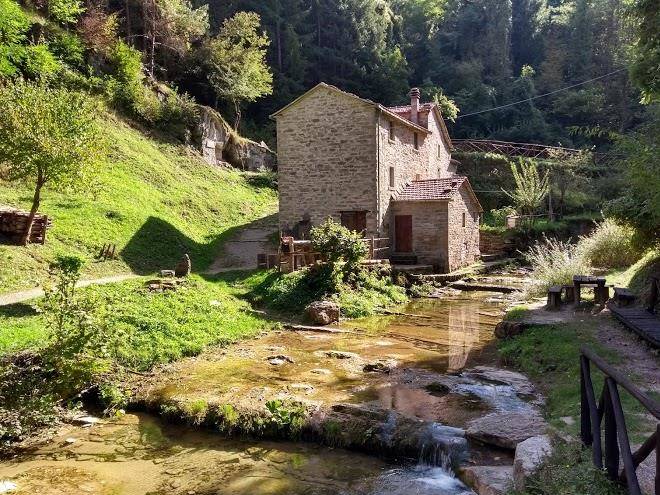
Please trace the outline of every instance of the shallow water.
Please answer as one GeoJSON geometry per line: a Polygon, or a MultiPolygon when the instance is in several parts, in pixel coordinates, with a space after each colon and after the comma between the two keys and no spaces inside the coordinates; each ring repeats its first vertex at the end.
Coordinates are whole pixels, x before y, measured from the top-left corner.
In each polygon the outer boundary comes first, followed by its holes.
{"type": "MultiPolygon", "coordinates": [[[[151,399],[237,403],[260,407],[270,398],[287,396],[316,405],[339,403],[371,404],[438,425],[430,436],[446,434],[441,425],[464,426],[469,420],[488,411],[526,407],[524,402],[502,385],[472,381],[456,376],[464,367],[494,363],[493,328],[501,318],[501,305],[486,301],[490,293],[465,293],[451,298],[415,301],[400,310],[417,316],[391,316],[349,321],[342,325],[349,333],[333,334],[274,332],[252,341],[175,364],[143,388],[151,399]],[[452,386],[451,392],[425,385],[433,377],[441,376],[464,381],[452,386]],[[376,362],[395,363],[390,373],[365,373],[364,365],[376,362]],[[282,354],[294,361],[273,366],[267,358],[282,354]],[[335,350],[354,354],[342,359],[328,354],[335,350]]],[[[224,439],[208,431],[193,431],[161,423],[149,415],[133,414],[88,428],[66,427],[51,443],[11,462],[0,463],[0,478],[17,484],[15,493],[62,494],[96,493],[104,495],[217,494],[301,494],[312,495],[339,494],[352,495],[417,494],[454,495],[472,493],[443,465],[442,453],[420,451],[420,459],[432,464],[393,465],[372,456],[302,443],[247,442],[224,439]]],[[[494,457],[486,452],[472,452],[472,457],[494,457]]]]}
{"type": "Polygon", "coordinates": [[[226,494],[239,495],[335,495],[435,494],[450,495],[469,493],[463,484],[442,468],[429,466],[395,467],[374,457],[305,443],[274,442],[251,442],[223,439],[216,435],[162,424],[159,420],[144,414],[130,414],[88,428],[74,427],[65,428],[47,445],[22,456],[18,461],[0,463],[0,488],[3,480],[16,485],[10,493],[49,495],[77,495],[85,493],[104,495],[226,494]]]}

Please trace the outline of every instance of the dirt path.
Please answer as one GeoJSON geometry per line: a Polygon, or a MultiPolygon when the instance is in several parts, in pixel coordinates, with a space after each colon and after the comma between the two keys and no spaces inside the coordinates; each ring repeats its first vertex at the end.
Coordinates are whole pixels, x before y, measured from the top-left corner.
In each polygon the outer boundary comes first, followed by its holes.
{"type": "Polygon", "coordinates": [[[268,218],[264,222],[244,228],[236,235],[224,243],[222,251],[209,268],[207,272],[212,274],[238,270],[251,270],[257,268],[257,255],[261,253],[272,252],[277,248],[273,245],[272,237],[277,231],[277,224],[268,218]]]}
{"type": "MultiPolygon", "coordinates": [[[[35,288],[28,290],[4,294],[0,294],[0,306],[6,306],[41,297],[45,294],[41,288],[35,288]]],[[[133,274],[120,274],[96,279],[82,280],[78,282],[77,287],[80,288],[92,285],[103,285],[140,277],[139,275],[133,274]]]]}

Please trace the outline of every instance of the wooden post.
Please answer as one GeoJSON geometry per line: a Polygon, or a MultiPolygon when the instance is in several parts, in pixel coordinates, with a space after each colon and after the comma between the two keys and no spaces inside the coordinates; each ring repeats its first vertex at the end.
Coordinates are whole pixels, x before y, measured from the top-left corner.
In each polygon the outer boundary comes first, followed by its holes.
{"type": "Polygon", "coordinates": [[[619,450],[617,438],[617,429],[612,398],[610,392],[612,378],[606,376],[603,390],[604,404],[604,426],[605,468],[610,479],[614,480],[618,479],[619,461],[619,450]]]}
{"type": "Polygon", "coordinates": [[[371,238],[370,247],[370,259],[374,259],[375,244],[375,238],[372,234],[371,238]]]}

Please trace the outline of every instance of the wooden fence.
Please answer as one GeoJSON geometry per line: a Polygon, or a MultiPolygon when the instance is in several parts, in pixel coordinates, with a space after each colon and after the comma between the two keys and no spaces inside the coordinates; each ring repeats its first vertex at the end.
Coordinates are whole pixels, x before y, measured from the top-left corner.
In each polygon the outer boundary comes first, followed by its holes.
{"type": "Polygon", "coordinates": [[[655,432],[633,453],[631,448],[618,389],[619,385],[644,406],[646,410],[658,420],[660,420],[660,405],[637,388],[621,373],[588,348],[582,346],[580,360],[581,408],[581,439],[584,445],[592,447],[593,464],[599,469],[603,469],[603,463],[609,478],[626,485],[630,495],[642,495],[636,472],[637,467],[655,450],[656,456],[655,494],[660,495],[660,423],[656,424],[655,432]],[[597,404],[596,400],[591,375],[591,362],[605,375],[604,387],[597,404]],[[619,472],[620,458],[624,469],[619,472]],[[603,438],[601,438],[601,424],[603,424],[603,438]]]}

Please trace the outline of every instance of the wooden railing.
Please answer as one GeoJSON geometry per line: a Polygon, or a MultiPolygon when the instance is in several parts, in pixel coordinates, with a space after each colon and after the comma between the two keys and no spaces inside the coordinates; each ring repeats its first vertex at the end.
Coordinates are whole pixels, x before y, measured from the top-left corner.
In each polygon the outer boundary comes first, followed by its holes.
{"type": "Polygon", "coordinates": [[[382,243],[387,242],[389,245],[389,238],[378,238],[373,236],[362,240],[367,243],[368,249],[369,247],[368,259],[382,259],[383,254],[387,259],[389,254],[390,246],[388,245],[379,245],[382,243]]]}
{"type": "Polygon", "coordinates": [[[660,420],[660,405],[637,388],[620,372],[607,363],[590,349],[582,346],[580,360],[581,408],[581,439],[584,445],[592,447],[593,464],[599,469],[603,469],[603,463],[609,478],[626,485],[630,495],[642,495],[636,472],[637,467],[655,450],[656,454],[655,495],[660,495],[660,479],[659,475],[660,453],[660,423],[656,424],[655,432],[633,453],[631,448],[618,389],[619,385],[644,406],[646,410],[658,420],[660,420]],[[604,387],[597,404],[591,376],[591,362],[605,375],[604,387]],[[623,464],[623,470],[619,472],[620,458],[623,464]],[[603,423],[604,434],[601,439],[601,423],[603,423]]]}

